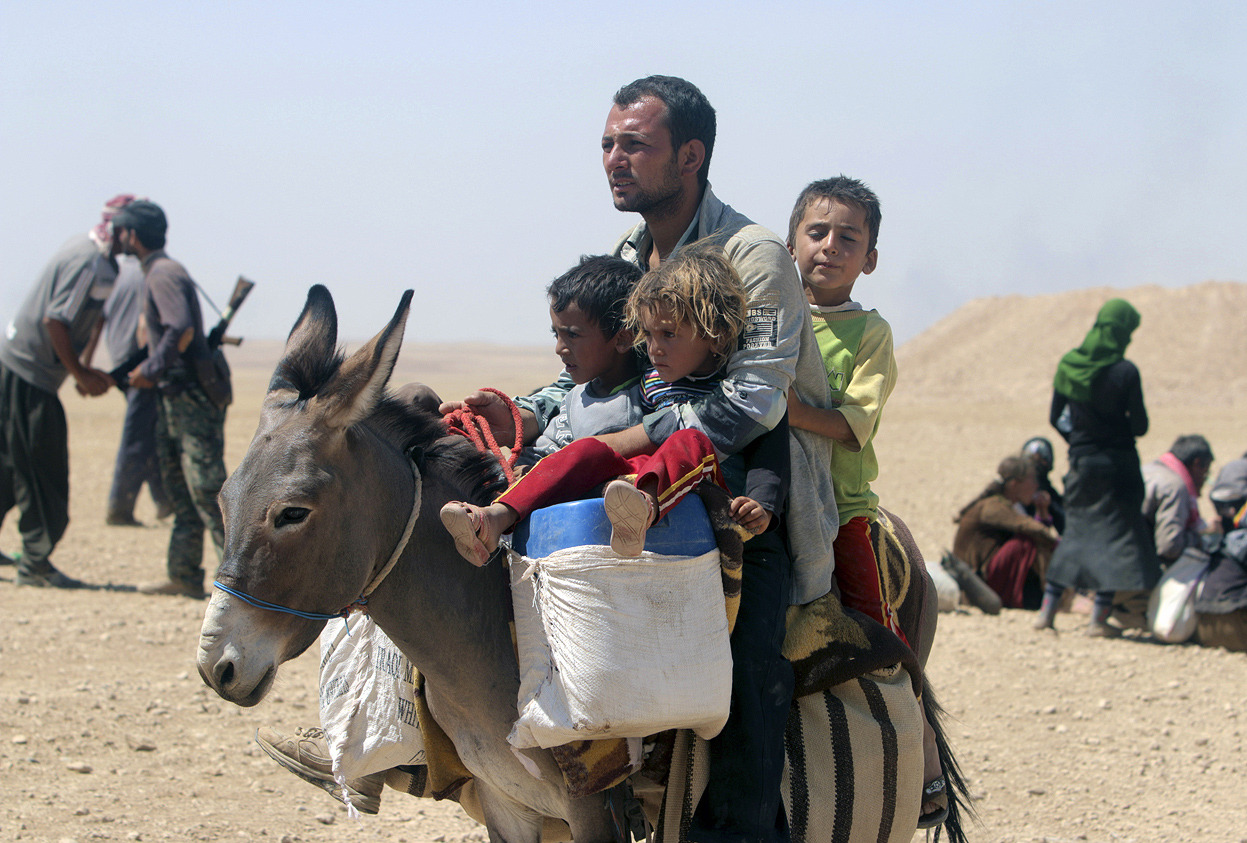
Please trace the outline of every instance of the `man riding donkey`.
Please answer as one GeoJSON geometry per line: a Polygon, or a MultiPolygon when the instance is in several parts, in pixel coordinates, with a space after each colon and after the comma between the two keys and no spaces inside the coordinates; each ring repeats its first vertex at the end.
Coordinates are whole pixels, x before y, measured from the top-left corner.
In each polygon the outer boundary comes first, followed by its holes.
{"type": "MultiPolygon", "coordinates": [[[[603,162],[616,209],[639,213],[643,220],[615,243],[614,254],[648,271],[694,242],[721,247],[747,291],[749,328],[739,346],[730,352],[722,381],[703,399],[653,413],[636,426],[601,438],[623,456],[646,453],[680,429],[701,430],[730,466],[732,456],[785,418],[790,391],[810,407],[832,407],[828,382],[800,280],[784,241],[721,202],[710,189],[707,172],[715,140],[715,112],[698,88],[679,78],[654,76],[628,84],[617,92],[602,137],[603,162]]],[[[724,731],[710,745],[710,778],[689,833],[692,840],[785,840],[788,834],[779,791],[784,764],[784,731],[792,705],[793,667],[781,653],[788,607],[812,603],[835,589],[832,547],[839,522],[831,480],[832,440],[815,432],[793,430],[790,443],[791,481],[786,535],[772,531],[745,543],[743,592],[731,642],[734,663],[732,711],[724,731]]],[[[311,781],[333,790],[327,755],[318,735],[286,737],[266,729],[257,738],[274,759],[311,781]]],[[[573,382],[566,374],[559,381],[525,399],[518,399],[523,440],[531,443],[545,427],[573,382]]],[[[500,442],[514,433],[512,418],[499,396],[482,391],[441,407],[443,413],[469,407],[488,420],[500,442]]],[[[380,792],[381,779],[349,781],[348,788],[380,792]]],[[[924,814],[942,806],[923,805],[924,814]]]]}

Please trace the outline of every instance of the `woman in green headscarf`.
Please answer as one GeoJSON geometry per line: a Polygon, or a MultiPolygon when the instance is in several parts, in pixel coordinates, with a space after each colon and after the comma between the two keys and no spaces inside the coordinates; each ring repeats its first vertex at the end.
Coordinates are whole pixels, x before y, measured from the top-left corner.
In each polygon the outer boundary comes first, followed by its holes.
{"type": "Polygon", "coordinates": [[[1080,346],[1070,351],[1061,358],[1054,379],[1055,392],[1071,400],[1085,402],[1090,401],[1093,380],[1106,368],[1124,359],[1124,353],[1133,332],[1140,323],[1140,314],[1125,299],[1112,299],[1104,304],[1099,312],[1095,323],[1080,346]]]}
{"type": "Polygon", "coordinates": [[[1097,594],[1088,633],[1099,636],[1116,636],[1121,630],[1107,623],[1116,591],[1149,591],[1159,579],[1160,571],[1151,534],[1140,510],[1145,492],[1134,440],[1147,432],[1148,422],[1138,369],[1123,356],[1133,333],[1140,323],[1140,314],[1124,299],[1113,299],[1104,304],[1082,344],[1062,357],[1055,375],[1050,420],[1069,444],[1070,470],[1065,479],[1066,530],[1049,566],[1043,603],[1035,623],[1036,629],[1052,628],[1062,592],[1066,587],[1093,589],[1097,594]]]}

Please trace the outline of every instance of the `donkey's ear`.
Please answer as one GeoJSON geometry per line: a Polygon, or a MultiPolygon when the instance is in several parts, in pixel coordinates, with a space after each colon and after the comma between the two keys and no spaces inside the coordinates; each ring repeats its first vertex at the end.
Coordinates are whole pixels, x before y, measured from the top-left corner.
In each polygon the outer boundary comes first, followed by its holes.
{"type": "Polygon", "coordinates": [[[337,337],[337,320],[333,299],[327,288],[320,284],[310,288],[305,306],[290,333],[283,353],[269,386],[269,393],[285,389],[301,390],[305,384],[319,382],[317,375],[335,360],[337,337]]]}
{"type": "Polygon", "coordinates": [[[387,326],[343,363],[335,376],[316,398],[325,424],[332,429],[345,429],[370,414],[386,391],[385,387],[392,373],[401,346],[413,291],[408,289],[403,295],[397,310],[387,326]]]}

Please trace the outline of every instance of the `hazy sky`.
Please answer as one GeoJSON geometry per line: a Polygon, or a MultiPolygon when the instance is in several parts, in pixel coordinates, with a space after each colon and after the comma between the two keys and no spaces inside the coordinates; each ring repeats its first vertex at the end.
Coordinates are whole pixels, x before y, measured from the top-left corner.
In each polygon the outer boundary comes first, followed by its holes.
{"type": "Polygon", "coordinates": [[[721,199],[782,234],[796,193],[810,180],[845,172],[874,186],[883,204],[878,270],[858,282],[854,298],[882,310],[902,342],[973,297],[1100,286],[1184,285],[1210,279],[1247,281],[1247,4],[1240,2],[1057,2],[547,3],[69,2],[0,0],[0,316],[6,324],[41,268],[66,238],[95,224],[102,202],[120,191],[149,195],[170,218],[169,250],[220,303],[240,273],[259,284],[235,325],[247,337],[284,337],[312,283],[326,283],[338,301],[343,339],[366,338],[383,325],[406,287],[417,291],[406,335],[412,340],[544,344],[550,335],[544,286],[584,253],[604,252],[636,217],[612,209],[598,145],[613,91],[652,72],[683,76],[700,86],[717,110],[719,131],[709,178],[721,199]]]}

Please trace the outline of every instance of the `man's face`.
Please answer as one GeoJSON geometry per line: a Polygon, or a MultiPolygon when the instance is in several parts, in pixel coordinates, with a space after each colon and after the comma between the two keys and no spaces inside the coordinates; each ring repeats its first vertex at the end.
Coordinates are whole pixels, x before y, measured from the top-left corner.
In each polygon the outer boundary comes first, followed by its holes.
{"type": "Polygon", "coordinates": [[[113,254],[137,255],[135,248],[135,242],[136,238],[133,230],[125,228],[116,228],[113,233],[113,254]]]}
{"type": "Polygon", "coordinates": [[[1197,458],[1193,460],[1191,465],[1188,470],[1197,492],[1201,491],[1205,483],[1210,472],[1211,465],[1211,461],[1197,458]]]}
{"type": "Polygon", "coordinates": [[[811,202],[796,229],[791,252],[795,259],[808,299],[814,304],[822,306],[836,306],[849,300],[855,282],[859,275],[871,273],[876,265],[877,251],[868,248],[869,234],[865,211],[853,205],[823,198],[811,202]]]}
{"type": "Polygon", "coordinates": [[[603,162],[615,206],[618,210],[649,214],[667,207],[678,207],[684,190],[676,150],[672,148],[671,136],[665,120],[666,106],[655,97],[644,97],[627,106],[613,106],[609,113],[602,139],[603,162]]]}

